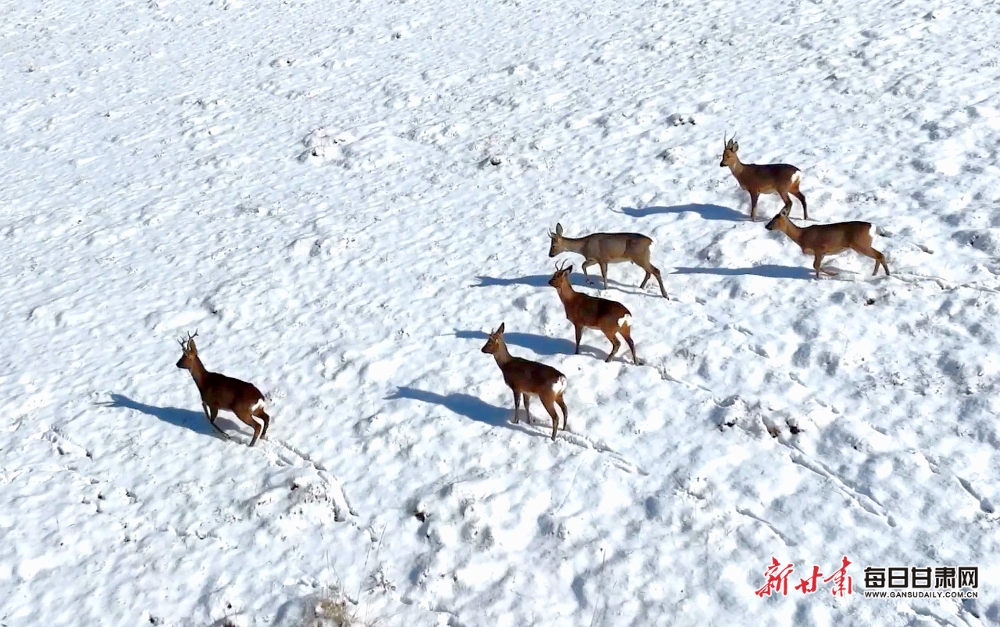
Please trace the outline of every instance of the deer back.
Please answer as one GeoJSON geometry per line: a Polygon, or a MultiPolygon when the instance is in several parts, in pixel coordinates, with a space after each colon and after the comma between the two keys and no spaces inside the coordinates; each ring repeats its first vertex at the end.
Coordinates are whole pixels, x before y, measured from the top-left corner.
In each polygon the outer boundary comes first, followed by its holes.
{"type": "Polygon", "coordinates": [[[218,373],[207,371],[200,387],[202,399],[208,406],[231,411],[237,408],[250,408],[263,398],[263,394],[253,384],[218,373]]]}
{"type": "Polygon", "coordinates": [[[559,294],[565,309],[567,317],[573,324],[593,328],[603,328],[607,326],[621,327],[623,318],[632,316],[629,311],[622,303],[574,291],[570,295],[561,290],[559,294]]]}
{"type": "Polygon", "coordinates": [[[529,393],[537,395],[549,391],[554,391],[560,385],[565,388],[565,377],[561,372],[550,366],[521,358],[514,357],[507,363],[500,367],[505,381],[510,388],[518,392],[529,393]]]}
{"type": "Polygon", "coordinates": [[[871,230],[872,226],[869,222],[853,221],[822,225],[814,225],[803,228],[800,244],[802,248],[818,252],[835,253],[857,245],[868,247],[872,241],[871,230]]]}
{"type": "Polygon", "coordinates": [[[629,261],[638,257],[642,258],[647,254],[652,241],[649,237],[636,233],[596,233],[586,237],[584,246],[581,252],[586,258],[609,262],[629,261]]]}
{"type": "Polygon", "coordinates": [[[801,175],[799,169],[792,165],[780,164],[743,164],[743,168],[737,178],[744,189],[751,190],[761,193],[774,193],[778,191],[786,191],[791,188],[801,175]]]}

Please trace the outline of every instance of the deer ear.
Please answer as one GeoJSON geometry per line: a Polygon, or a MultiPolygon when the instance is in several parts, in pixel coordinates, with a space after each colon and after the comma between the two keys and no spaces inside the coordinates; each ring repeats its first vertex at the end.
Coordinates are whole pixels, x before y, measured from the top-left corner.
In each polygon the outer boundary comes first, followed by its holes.
{"type": "Polygon", "coordinates": [[[561,236],[563,232],[563,231],[562,227],[560,223],[557,223],[555,233],[556,231],[556,234],[561,236]]]}
{"type": "Polygon", "coordinates": [[[502,335],[504,332],[505,328],[505,324],[503,321],[500,326],[498,328],[496,332],[497,333],[502,335]]]}
{"type": "Polygon", "coordinates": [[[733,149],[734,151],[738,151],[739,145],[738,143],[734,143],[733,145],[733,149]]]}

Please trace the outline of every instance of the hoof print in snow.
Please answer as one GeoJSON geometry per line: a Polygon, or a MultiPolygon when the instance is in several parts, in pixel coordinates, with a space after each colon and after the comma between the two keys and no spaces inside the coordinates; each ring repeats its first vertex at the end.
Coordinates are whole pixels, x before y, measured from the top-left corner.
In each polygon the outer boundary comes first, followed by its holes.
{"type": "Polygon", "coordinates": [[[307,149],[298,156],[300,162],[317,164],[332,160],[336,161],[346,159],[341,146],[354,142],[356,138],[349,133],[325,128],[320,128],[314,130],[302,140],[307,149]]]}
{"type": "Polygon", "coordinates": [[[670,115],[667,119],[667,123],[673,126],[688,125],[695,125],[696,121],[694,117],[689,115],[675,114],[670,115]]]}
{"type": "Polygon", "coordinates": [[[420,511],[416,511],[415,513],[414,511],[414,516],[418,521],[422,523],[426,521],[427,516],[424,512],[420,511]]]}

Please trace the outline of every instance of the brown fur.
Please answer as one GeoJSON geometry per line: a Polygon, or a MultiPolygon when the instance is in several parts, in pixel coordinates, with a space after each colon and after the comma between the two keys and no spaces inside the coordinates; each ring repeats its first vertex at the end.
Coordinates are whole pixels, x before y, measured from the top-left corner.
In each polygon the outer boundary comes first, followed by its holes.
{"type": "Polygon", "coordinates": [[[794,166],[786,164],[744,164],[740,162],[737,153],[739,146],[732,138],[725,143],[720,167],[729,167],[742,189],[749,191],[751,202],[750,220],[754,222],[759,194],[778,194],[784,203],[783,211],[787,214],[792,206],[790,195],[797,197],[801,202],[803,210],[803,219],[808,219],[806,199],[799,189],[801,175],[796,179],[795,174],[801,171],[794,166]]]}
{"type": "Polygon", "coordinates": [[[265,438],[269,423],[269,415],[265,413],[263,406],[252,411],[253,406],[264,399],[263,394],[252,384],[218,373],[207,371],[199,358],[194,340],[197,332],[193,336],[189,335],[188,339],[180,341],[183,353],[176,367],[189,370],[199,390],[205,414],[213,428],[228,440],[229,436],[215,424],[219,409],[232,412],[244,423],[253,428],[254,434],[249,446],[254,446],[259,438],[265,438]],[[255,416],[261,419],[263,426],[252,418],[255,416]]]}
{"type": "Polygon", "coordinates": [[[814,268],[817,280],[822,272],[835,277],[836,272],[820,268],[823,256],[835,254],[847,249],[851,249],[876,261],[872,276],[876,275],[880,264],[888,277],[890,273],[882,253],[871,246],[872,242],[870,231],[872,225],[867,222],[856,221],[804,227],[796,226],[782,210],[766,226],[766,230],[777,230],[782,232],[799,245],[803,253],[814,255],[814,268]]]}
{"type": "Polygon", "coordinates": [[[563,252],[572,252],[582,255],[585,259],[581,269],[590,282],[587,268],[595,264],[599,266],[604,283],[604,289],[608,289],[607,278],[607,264],[617,263],[630,261],[645,270],[646,274],[640,285],[640,289],[644,288],[651,276],[655,276],[663,297],[668,298],[659,270],[650,263],[650,250],[653,242],[651,238],[637,233],[596,233],[578,238],[564,237],[561,224],[557,224],[555,232],[549,232],[551,241],[549,255],[550,259],[563,252]]]}
{"type": "Polygon", "coordinates": [[[628,309],[620,303],[606,299],[591,296],[574,290],[570,282],[569,276],[573,266],[557,269],[548,283],[555,288],[564,306],[567,318],[573,325],[575,329],[576,345],[575,354],[579,354],[583,328],[593,328],[601,330],[612,344],[612,350],[605,361],[610,362],[621,347],[617,335],[622,334],[630,349],[635,364],[639,365],[634,344],[630,334],[630,322],[622,318],[631,316],[628,309]]]}
{"type": "Polygon", "coordinates": [[[501,370],[505,382],[513,392],[515,405],[513,423],[518,424],[518,412],[522,396],[528,421],[531,425],[531,418],[529,408],[529,394],[537,396],[552,419],[552,439],[555,441],[560,420],[554,408],[557,403],[561,409],[563,416],[563,430],[568,430],[568,411],[563,399],[565,388],[557,392],[554,388],[561,378],[565,381],[564,375],[557,370],[547,365],[511,356],[507,349],[503,336],[505,326],[503,322],[498,329],[490,335],[489,339],[481,349],[483,353],[492,354],[501,370]]]}

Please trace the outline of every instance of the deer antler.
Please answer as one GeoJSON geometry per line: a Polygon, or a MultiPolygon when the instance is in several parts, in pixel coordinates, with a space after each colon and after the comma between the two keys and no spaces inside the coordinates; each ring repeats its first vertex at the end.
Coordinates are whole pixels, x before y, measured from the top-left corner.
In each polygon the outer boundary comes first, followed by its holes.
{"type": "Polygon", "coordinates": [[[197,329],[193,335],[189,331],[187,339],[182,338],[178,341],[184,351],[189,351],[194,338],[198,335],[197,329]]]}

